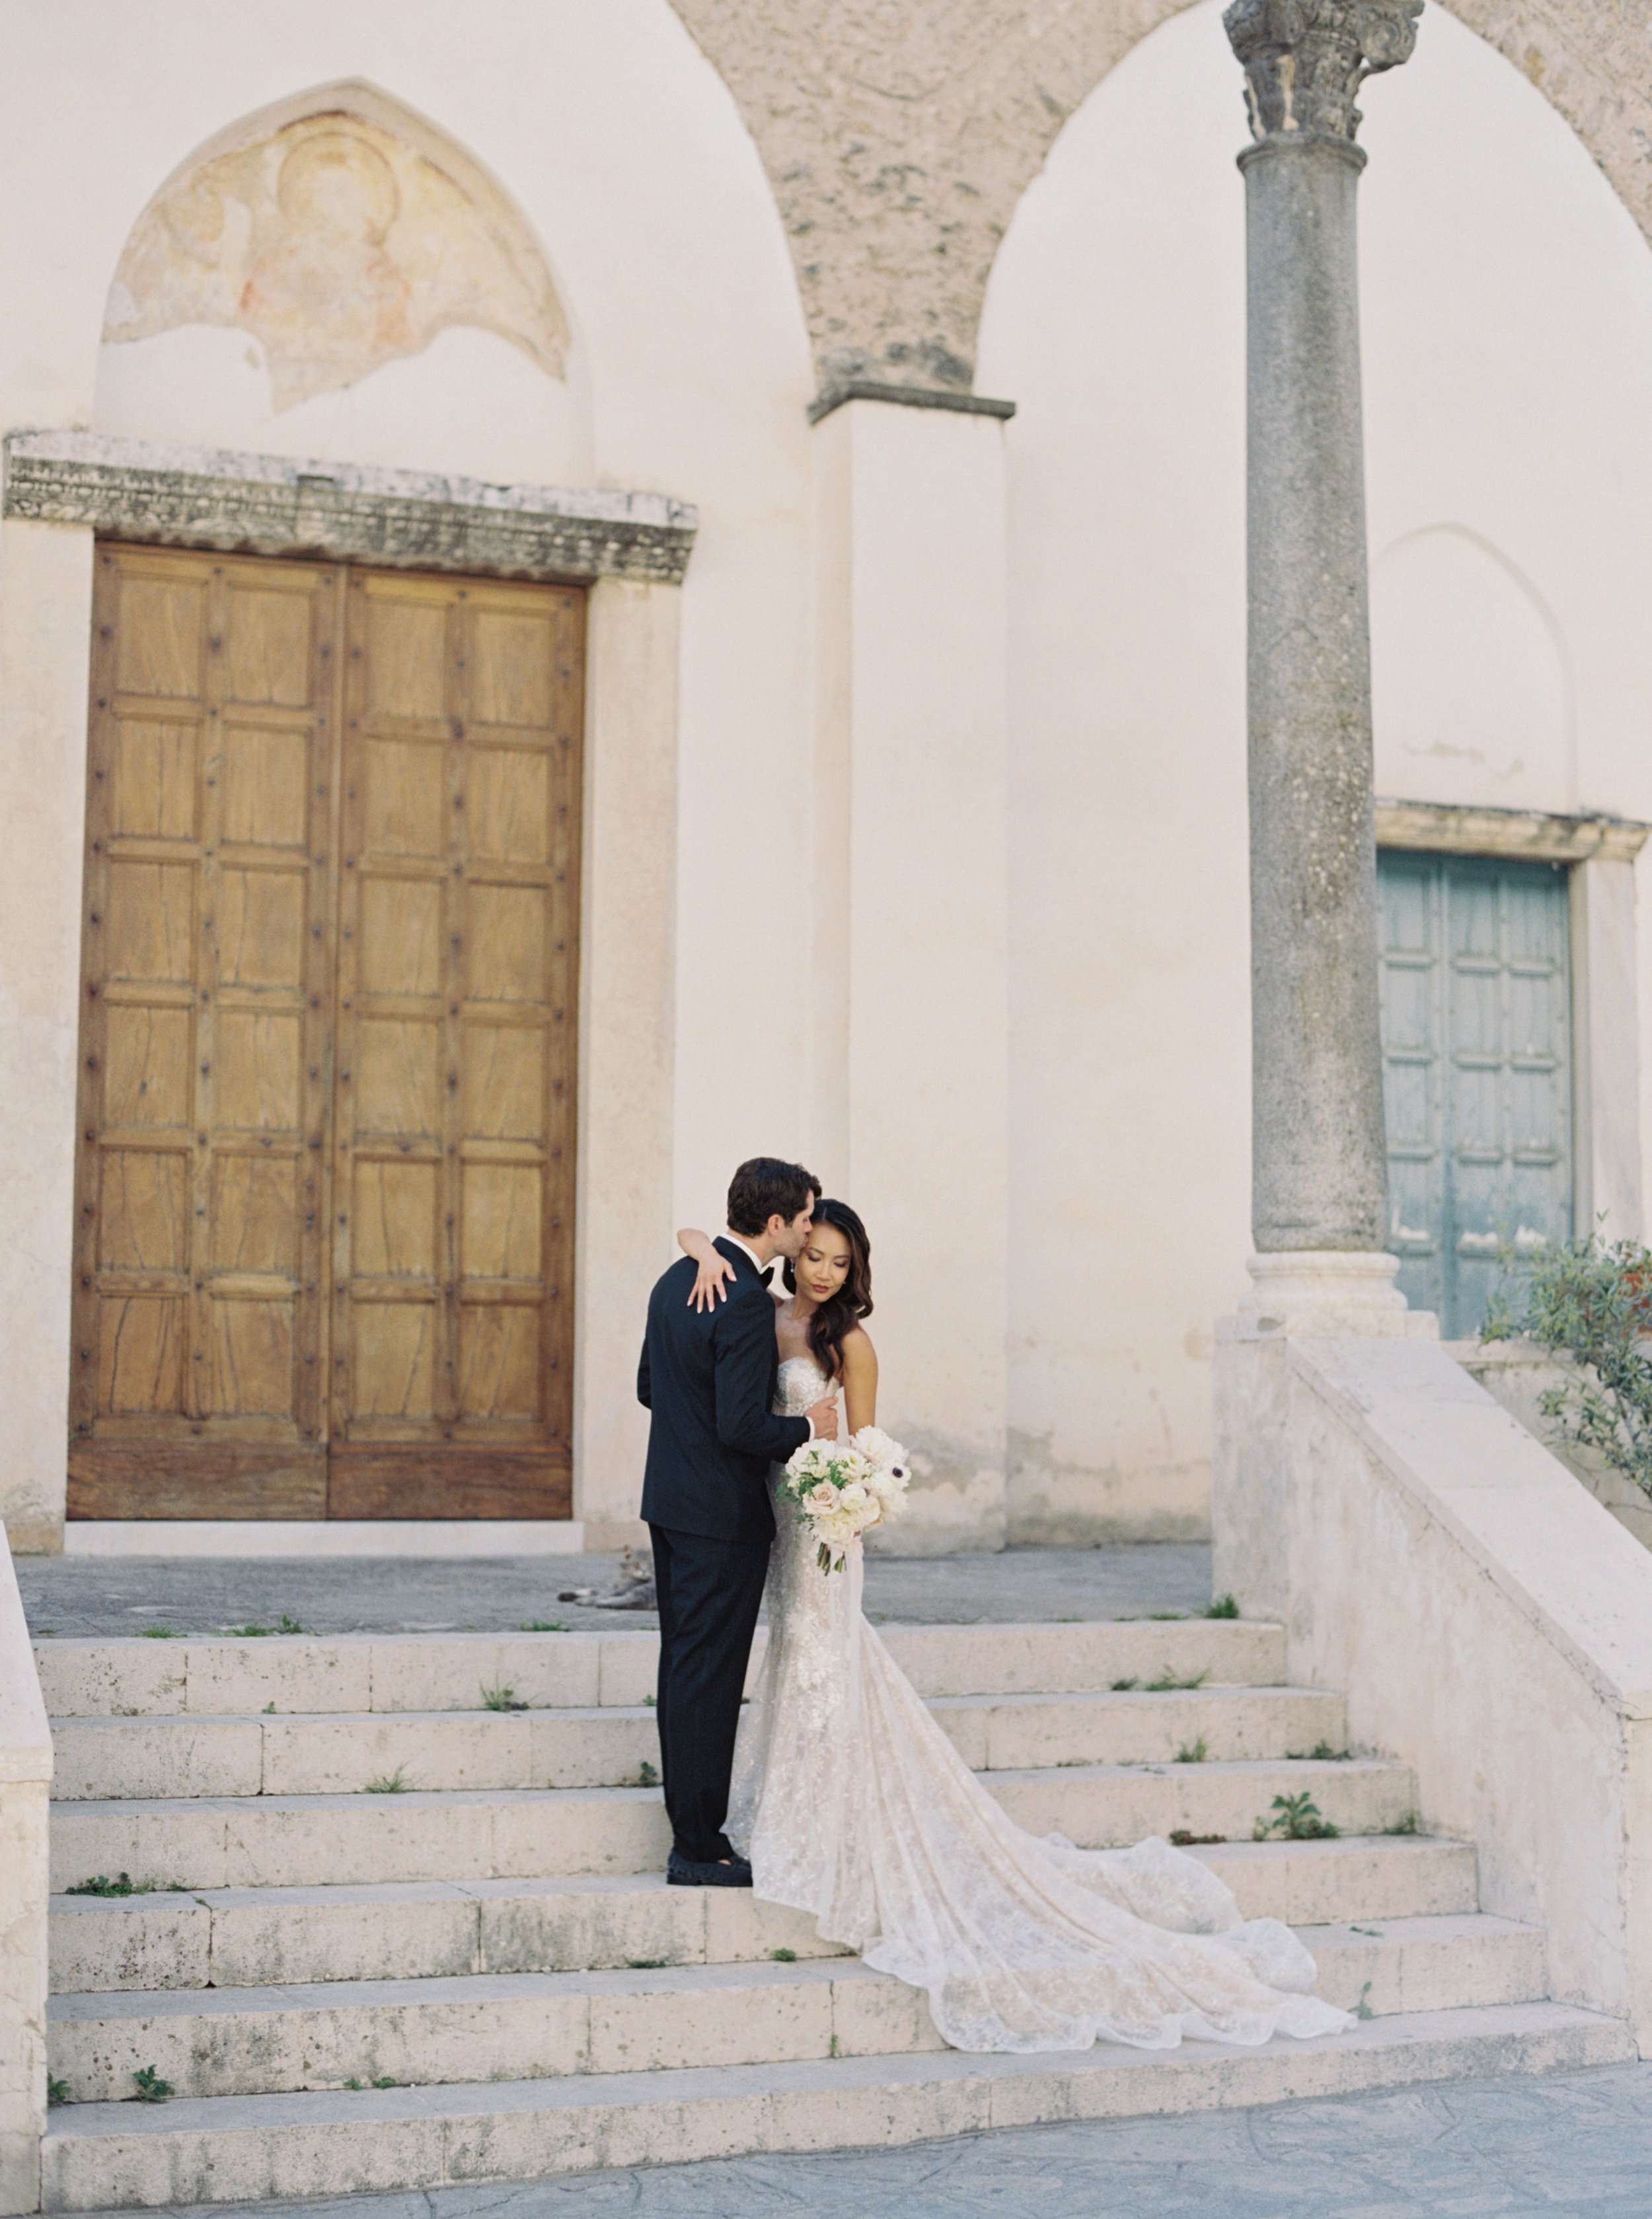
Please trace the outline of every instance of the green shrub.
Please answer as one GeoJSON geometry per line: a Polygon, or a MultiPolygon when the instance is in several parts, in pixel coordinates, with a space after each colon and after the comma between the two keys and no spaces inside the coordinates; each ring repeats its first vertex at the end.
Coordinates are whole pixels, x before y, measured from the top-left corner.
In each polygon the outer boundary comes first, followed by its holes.
{"type": "Polygon", "coordinates": [[[1482,1344],[1524,1336],[1550,1352],[1570,1357],[1578,1367],[1574,1377],[1540,1395],[1539,1407],[1561,1439],[1597,1454],[1610,1467],[1652,1496],[1652,1249],[1630,1240],[1608,1243],[1593,1233],[1587,1239],[1543,1248],[1516,1266],[1512,1252],[1505,1252],[1503,1281],[1494,1296],[1481,1333],[1482,1344]]]}

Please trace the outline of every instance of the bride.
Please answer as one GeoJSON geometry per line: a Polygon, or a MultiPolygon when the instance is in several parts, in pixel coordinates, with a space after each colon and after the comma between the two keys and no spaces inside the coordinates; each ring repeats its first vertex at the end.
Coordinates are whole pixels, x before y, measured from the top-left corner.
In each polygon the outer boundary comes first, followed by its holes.
{"type": "MultiPolygon", "coordinates": [[[[927,1993],[934,2023],[949,2046],[970,2052],[1034,2052],[1083,2049],[1100,2037],[1147,2048],[1174,2048],[1186,2036],[1254,2047],[1279,2033],[1308,2037],[1345,2029],[1349,2016],[1313,1997],[1314,1960],[1284,1925],[1271,1919],[1242,1922],[1233,1894],[1205,1865],[1154,1837],[1125,1850],[1084,1851],[1058,1836],[1039,1840],[1015,1824],[962,1760],[862,1614],[862,1545],[850,1541],[842,1574],[823,1575],[813,1540],[791,1507],[779,1500],[767,1582],[768,1648],[740,1725],[726,1833],[752,1865],[755,1893],[813,1916],[820,1936],[927,1993]]],[[[808,1240],[776,1295],[777,1410],[788,1415],[841,1393],[851,1433],[875,1423],[878,1364],[862,1320],[873,1312],[868,1240],[858,1215],[841,1201],[820,1200],[808,1240]]],[[[693,1301],[712,1306],[734,1269],[703,1234],[687,1230],[678,1240],[699,1266],[693,1301]]]]}

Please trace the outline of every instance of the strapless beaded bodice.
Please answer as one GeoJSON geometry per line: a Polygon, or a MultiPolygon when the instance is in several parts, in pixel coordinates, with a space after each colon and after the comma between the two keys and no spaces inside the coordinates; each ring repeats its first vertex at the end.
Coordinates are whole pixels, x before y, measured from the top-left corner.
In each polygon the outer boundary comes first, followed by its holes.
{"type": "Polygon", "coordinates": [[[778,1369],[774,1407],[775,1414],[785,1416],[802,1416],[817,1402],[835,1393],[833,1383],[811,1357],[794,1357],[782,1360],[778,1369]]]}

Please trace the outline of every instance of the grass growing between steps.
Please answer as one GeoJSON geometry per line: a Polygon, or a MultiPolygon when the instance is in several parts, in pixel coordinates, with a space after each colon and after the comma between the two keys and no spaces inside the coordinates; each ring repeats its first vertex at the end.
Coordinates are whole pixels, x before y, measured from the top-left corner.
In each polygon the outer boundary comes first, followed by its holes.
{"type": "Polygon", "coordinates": [[[162,1889],[157,1882],[133,1882],[128,1874],[122,1871],[116,1878],[99,1874],[79,1883],[71,1885],[63,1891],[64,1894],[109,1899],[125,1898],[156,1892],[173,1892],[162,1889]]]}
{"type": "Polygon", "coordinates": [[[410,1784],[406,1777],[405,1764],[398,1764],[393,1772],[381,1775],[366,1782],[363,1792],[378,1794],[395,1794],[410,1792],[410,1784]]]}
{"type": "Polygon", "coordinates": [[[492,1688],[482,1687],[480,1690],[484,1707],[493,1712],[525,1712],[530,1707],[526,1702],[517,1698],[512,1686],[496,1685],[492,1688]]]}
{"type": "Polygon", "coordinates": [[[1191,1744],[1183,1744],[1177,1750],[1175,1761],[1178,1763],[1202,1763],[1208,1760],[1208,1753],[1207,1738],[1201,1734],[1191,1744]]]}
{"type": "Polygon", "coordinates": [[[1339,1826],[1325,1819],[1309,1793],[1305,1791],[1294,1795],[1276,1794],[1272,1802],[1273,1818],[1259,1815],[1253,1824],[1252,1840],[1262,1841],[1275,1837],[1293,1840],[1334,1839],[1341,1834],[1339,1826]]]}

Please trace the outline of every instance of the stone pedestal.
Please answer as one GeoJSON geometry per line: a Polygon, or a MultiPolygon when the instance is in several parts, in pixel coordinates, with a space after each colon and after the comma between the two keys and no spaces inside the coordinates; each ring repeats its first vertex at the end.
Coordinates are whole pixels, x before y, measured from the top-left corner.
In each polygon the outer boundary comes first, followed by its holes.
{"type": "Polygon", "coordinates": [[[1218,1321],[1214,1367],[1214,1451],[1213,1480],[1213,1594],[1234,1595],[1244,1616],[1290,1622],[1290,1538],[1301,1464],[1314,1455],[1314,1442],[1301,1419],[1302,1398],[1290,1390],[1289,1342],[1438,1336],[1433,1314],[1411,1311],[1393,1283],[1400,1265],[1394,1256],[1370,1252],[1325,1252],[1254,1256],[1249,1263],[1253,1285],[1235,1315],[1218,1321]]]}

